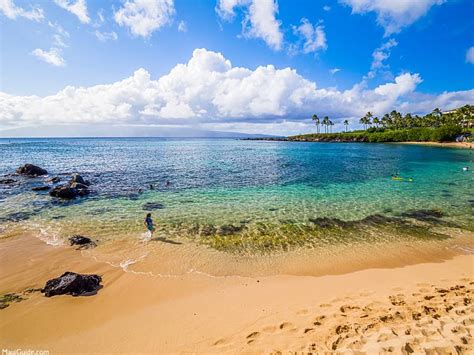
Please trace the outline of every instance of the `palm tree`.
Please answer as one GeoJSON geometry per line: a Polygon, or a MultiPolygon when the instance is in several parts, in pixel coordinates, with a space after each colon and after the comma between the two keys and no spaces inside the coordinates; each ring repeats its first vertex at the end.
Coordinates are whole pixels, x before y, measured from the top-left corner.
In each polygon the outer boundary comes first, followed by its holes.
{"type": "Polygon", "coordinates": [[[319,117],[315,114],[313,114],[312,119],[312,120],[315,124],[317,128],[317,132],[319,135],[320,131],[319,128],[320,122],[319,117]]]}
{"type": "Polygon", "coordinates": [[[328,120],[329,130],[330,128],[330,133],[332,133],[332,126],[335,124],[330,120],[328,120]]]}
{"type": "Polygon", "coordinates": [[[347,119],[343,122],[343,123],[345,127],[345,132],[347,132],[347,130],[349,123],[347,119]]]}
{"type": "Polygon", "coordinates": [[[361,118],[359,122],[364,125],[364,129],[367,130],[367,126],[372,124],[371,119],[373,116],[371,112],[367,112],[365,116],[361,118]]]}
{"type": "Polygon", "coordinates": [[[379,126],[381,122],[378,117],[374,117],[373,121],[374,125],[378,128],[378,126],[379,126]]]}
{"type": "Polygon", "coordinates": [[[322,125],[326,126],[325,127],[325,133],[327,133],[328,124],[329,120],[329,118],[330,117],[326,116],[323,118],[322,125]]]}

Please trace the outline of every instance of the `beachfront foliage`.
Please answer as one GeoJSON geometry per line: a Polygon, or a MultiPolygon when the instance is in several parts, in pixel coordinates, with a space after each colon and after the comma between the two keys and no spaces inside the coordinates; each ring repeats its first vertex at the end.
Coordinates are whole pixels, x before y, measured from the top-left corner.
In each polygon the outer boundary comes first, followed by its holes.
{"type": "Polygon", "coordinates": [[[346,132],[339,133],[332,133],[328,132],[327,127],[333,124],[326,115],[321,125],[326,125],[325,134],[313,134],[290,137],[295,140],[317,140],[350,141],[385,142],[424,141],[433,141],[437,142],[452,141],[459,135],[463,133],[470,133],[474,127],[474,105],[466,105],[455,110],[443,112],[437,108],[427,115],[421,116],[408,113],[403,115],[395,110],[389,113],[385,114],[382,118],[374,117],[371,112],[367,112],[359,121],[364,127],[364,131],[355,131],[347,132],[349,123],[346,119],[344,122],[346,132]]]}

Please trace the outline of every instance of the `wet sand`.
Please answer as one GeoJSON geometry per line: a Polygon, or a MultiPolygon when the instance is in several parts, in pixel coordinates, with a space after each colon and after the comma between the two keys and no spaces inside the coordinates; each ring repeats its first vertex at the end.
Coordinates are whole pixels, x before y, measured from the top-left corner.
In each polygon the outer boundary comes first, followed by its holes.
{"type": "Polygon", "coordinates": [[[52,247],[31,236],[21,235],[0,241],[0,294],[16,292],[26,300],[11,303],[7,308],[0,310],[0,344],[2,348],[48,350],[52,353],[157,352],[196,352],[201,353],[244,352],[253,353],[285,351],[346,351],[412,353],[428,351],[468,353],[473,347],[474,315],[472,301],[474,278],[474,255],[453,256],[442,262],[429,262],[402,267],[369,269],[337,275],[324,276],[212,277],[196,274],[171,277],[154,277],[147,274],[127,272],[109,264],[95,261],[84,252],[66,247],[52,247]],[[99,273],[103,278],[103,288],[94,296],[82,297],[60,296],[48,298],[37,292],[23,293],[26,289],[42,287],[49,278],[58,276],[67,270],[82,273],[99,273]]]}

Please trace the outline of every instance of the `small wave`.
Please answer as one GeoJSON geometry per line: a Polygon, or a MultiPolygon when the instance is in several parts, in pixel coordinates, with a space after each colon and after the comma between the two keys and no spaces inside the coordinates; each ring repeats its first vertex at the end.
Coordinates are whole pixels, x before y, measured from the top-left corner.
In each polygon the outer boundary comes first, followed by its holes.
{"type": "Polygon", "coordinates": [[[32,227],[39,230],[39,233],[35,235],[41,240],[47,244],[53,246],[61,246],[65,244],[63,239],[59,236],[59,231],[55,231],[50,227],[44,227],[40,226],[37,224],[32,224],[32,227]]]}

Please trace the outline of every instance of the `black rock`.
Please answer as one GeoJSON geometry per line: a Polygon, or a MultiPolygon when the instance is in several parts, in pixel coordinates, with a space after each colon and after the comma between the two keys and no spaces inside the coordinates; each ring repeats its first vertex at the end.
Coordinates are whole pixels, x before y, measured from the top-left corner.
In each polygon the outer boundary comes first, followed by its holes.
{"type": "Polygon", "coordinates": [[[46,170],[37,166],[30,164],[25,164],[25,165],[17,169],[16,171],[18,174],[27,176],[32,177],[40,176],[48,174],[46,170]]]}
{"type": "Polygon", "coordinates": [[[35,191],[46,191],[50,189],[50,187],[48,186],[37,186],[39,187],[34,187],[30,190],[35,191]]]}
{"type": "Polygon", "coordinates": [[[143,210],[148,211],[150,211],[158,209],[164,209],[165,207],[163,204],[155,202],[149,202],[147,203],[146,203],[142,206],[143,210]]]}
{"type": "Polygon", "coordinates": [[[90,184],[90,182],[86,180],[80,175],[76,173],[77,174],[72,174],[72,175],[71,179],[70,184],[76,183],[81,184],[87,186],[91,185],[90,184]]]}
{"type": "Polygon", "coordinates": [[[16,182],[14,179],[10,179],[9,178],[5,179],[1,179],[0,181],[0,184],[4,184],[8,185],[13,184],[16,182]]]}
{"type": "Polygon", "coordinates": [[[45,287],[41,291],[47,297],[58,295],[69,294],[73,296],[82,296],[95,294],[102,286],[101,285],[102,278],[98,275],[85,275],[72,272],[65,272],[64,274],[57,278],[52,279],[46,282],[45,287]]]}
{"type": "Polygon", "coordinates": [[[49,193],[51,196],[66,199],[73,199],[80,195],[79,194],[78,190],[70,187],[71,186],[65,185],[61,185],[52,189],[49,193]]]}
{"type": "Polygon", "coordinates": [[[51,178],[46,181],[52,183],[57,183],[61,181],[60,177],[56,177],[58,176],[51,178]]]}
{"type": "Polygon", "coordinates": [[[75,235],[71,237],[70,236],[69,241],[71,246],[76,245],[77,245],[81,248],[86,248],[95,247],[96,245],[96,243],[89,238],[84,236],[79,235],[75,235]]]}

